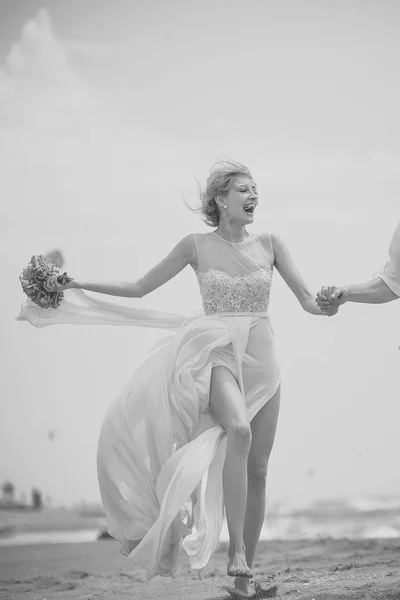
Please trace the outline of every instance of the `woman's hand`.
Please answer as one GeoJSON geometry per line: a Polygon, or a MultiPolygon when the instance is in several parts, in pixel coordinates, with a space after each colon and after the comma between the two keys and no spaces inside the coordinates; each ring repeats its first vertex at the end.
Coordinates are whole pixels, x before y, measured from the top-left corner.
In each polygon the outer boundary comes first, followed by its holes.
{"type": "Polygon", "coordinates": [[[322,311],[329,316],[332,316],[337,313],[340,305],[344,304],[345,300],[345,297],[341,289],[334,286],[323,286],[317,294],[315,300],[317,304],[322,311]]]}
{"type": "Polygon", "coordinates": [[[44,287],[47,292],[55,292],[59,293],[64,291],[68,289],[76,287],[75,283],[73,279],[68,282],[64,283],[58,281],[58,278],[62,278],[62,275],[54,275],[45,282],[44,287]]]}

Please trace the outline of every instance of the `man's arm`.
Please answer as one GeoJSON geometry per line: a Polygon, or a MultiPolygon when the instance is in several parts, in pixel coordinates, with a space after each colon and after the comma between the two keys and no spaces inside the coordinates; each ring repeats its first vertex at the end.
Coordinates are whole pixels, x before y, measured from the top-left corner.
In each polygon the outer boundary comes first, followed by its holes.
{"type": "Polygon", "coordinates": [[[342,304],[348,301],[349,302],[354,302],[374,304],[380,304],[389,302],[398,298],[398,297],[386,284],[382,279],[378,277],[368,282],[345,286],[336,289],[331,296],[332,299],[338,298],[341,305],[342,304]]]}
{"type": "Polygon", "coordinates": [[[336,288],[330,295],[321,290],[317,295],[316,302],[321,309],[325,310],[333,306],[338,306],[345,303],[346,301],[373,304],[380,304],[389,302],[397,299],[400,295],[400,222],[394,233],[389,249],[389,260],[383,269],[375,275],[375,278],[370,281],[360,284],[349,285],[336,288]]]}
{"type": "Polygon", "coordinates": [[[400,296],[400,222],[399,222],[392,238],[389,249],[389,259],[385,266],[382,270],[375,274],[375,278],[380,278],[387,287],[394,293],[396,298],[400,296]]]}

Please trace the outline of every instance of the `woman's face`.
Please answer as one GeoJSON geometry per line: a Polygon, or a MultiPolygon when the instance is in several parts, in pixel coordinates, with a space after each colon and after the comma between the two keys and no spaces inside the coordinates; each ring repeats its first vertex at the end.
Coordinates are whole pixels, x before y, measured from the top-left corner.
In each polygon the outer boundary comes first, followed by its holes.
{"type": "Polygon", "coordinates": [[[221,208],[221,212],[225,212],[229,221],[233,221],[245,225],[254,222],[254,212],[258,202],[257,188],[255,182],[249,178],[244,176],[236,179],[228,194],[223,198],[223,202],[228,208],[221,208]]]}

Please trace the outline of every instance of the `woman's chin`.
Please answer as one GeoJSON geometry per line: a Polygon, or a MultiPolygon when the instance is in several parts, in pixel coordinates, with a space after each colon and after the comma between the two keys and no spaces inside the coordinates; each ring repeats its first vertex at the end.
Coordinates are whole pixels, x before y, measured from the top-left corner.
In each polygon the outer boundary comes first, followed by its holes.
{"type": "Polygon", "coordinates": [[[239,225],[245,226],[253,223],[254,221],[254,215],[248,214],[245,213],[242,217],[236,220],[235,218],[235,220],[238,226],[239,225]]]}

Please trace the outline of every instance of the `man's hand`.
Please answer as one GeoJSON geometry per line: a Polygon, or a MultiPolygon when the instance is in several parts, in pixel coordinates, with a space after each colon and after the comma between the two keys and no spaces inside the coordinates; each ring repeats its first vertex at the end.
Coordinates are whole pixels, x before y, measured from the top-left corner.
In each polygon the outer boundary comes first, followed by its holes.
{"type": "Polygon", "coordinates": [[[339,304],[340,305],[344,304],[347,300],[347,291],[343,288],[339,287],[335,287],[331,295],[331,300],[338,300],[339,304]]]}
{"type": "Polygon", "coordinates": [[[343,304],[346,301],[344,291],[344,289],[333,286],[323,286],[319,292],[318,292],[315,300],[320,309],[328,316],[332,316],[338,312],[339,306],[343,304]]]}

